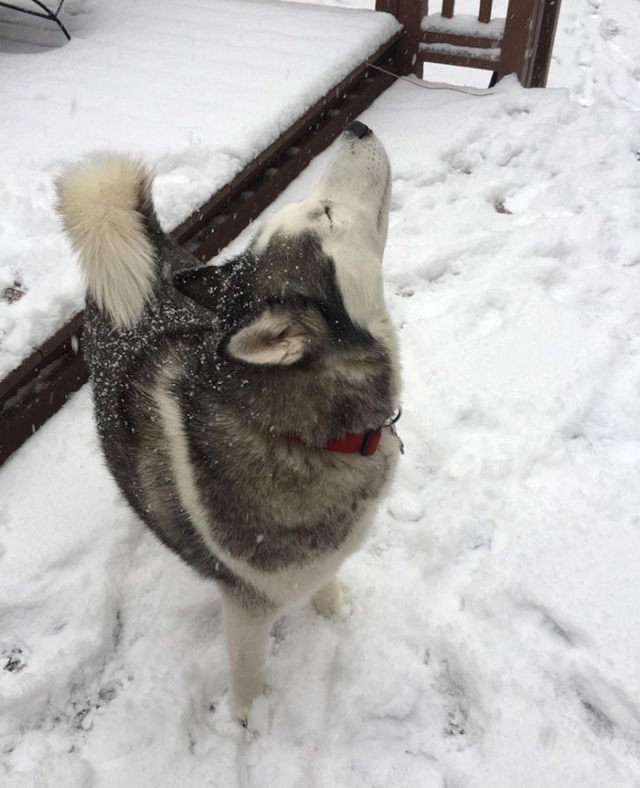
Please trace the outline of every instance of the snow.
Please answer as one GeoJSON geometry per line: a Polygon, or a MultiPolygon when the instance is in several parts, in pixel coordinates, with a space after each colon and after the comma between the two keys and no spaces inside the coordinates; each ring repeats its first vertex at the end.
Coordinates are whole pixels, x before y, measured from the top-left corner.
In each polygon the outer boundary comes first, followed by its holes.
{"type": "MultiPolygon", "coordinates": [[[[631,788],[640,784],[640,638],[638,570],[640,559],[640,212],[639,22],[633,0],[575,0],[563,7],[549,89],[523,91],[512,78],[481,95],[422,89],[400,81],[362,116],[388,148],[394,171],[392,211],[385,269],[387,299],[401,338],[404,372],[404,414],[399,426],[406,448],[397,479],[366,546],[343,569],[352,597],[344,616],[327,623],[306,606],[285,616],[272,633],[268,666],[271,693],[253,712],[259,734],[248,735],[230,719],[219,596],[148,534],[124,504],[100,460],[86,386],[0,470],[0,784],[4,786],[205,786],[500,788],[631,788]]],[[[270,210],[309,191],[328,159],[321,155],[270,210]]],[[[38,244],[42,227],[34,221],[25,247],[38,244]]],[[[21,172],[11,170],[18,191],[21,172]]]]}
{"type": "Polygon", "coordinates": [[[420,49],[425,52],[446,55],[453,57],[466,57],[472,59],[481,59],[491,61],[499,62],[501,51],[499,48],[491,48],[469,47],[444,43],[436,44],[420,44],[420,49]]]}
{"type": "Polygon", "coordinates": [[[479,21],[477,13],[473,15],[456,13],[451,19],[438,14],[427,14],[423,19],[421,27],[423,31],[437,32],[460,35],[482,35],[500,38],[504,31],[504,18],[496,17],[495,12],[491,21],[484,23],[479,21]]]}

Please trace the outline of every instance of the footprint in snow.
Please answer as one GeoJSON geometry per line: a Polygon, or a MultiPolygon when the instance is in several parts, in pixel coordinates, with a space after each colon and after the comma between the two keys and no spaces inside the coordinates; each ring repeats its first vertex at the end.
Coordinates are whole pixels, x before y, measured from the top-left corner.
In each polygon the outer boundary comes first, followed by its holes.
{"type": "Polygon", "coordinates": [[[18,647],[14,647],[10,648],[0,648],[0,662],[3,670],[12,673],[19,673],[27,667],[27,660],[22,648],[18,647]]]}

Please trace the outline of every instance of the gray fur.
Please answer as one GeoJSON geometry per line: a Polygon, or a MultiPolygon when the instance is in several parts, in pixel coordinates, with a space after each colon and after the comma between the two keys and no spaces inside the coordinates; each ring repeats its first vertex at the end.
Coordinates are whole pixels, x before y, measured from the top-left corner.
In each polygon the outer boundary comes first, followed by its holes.
{"type": "MultiPolygon", "coordinates": [[[[381,426],[397,406],[398,376],[395,347],[350,318],[341,296],[333,259],[324,252],[320,235],[311,227],[293,235],[275,232],[265,244],[256,244],[220,268],[193,268],[194,261],[161,232],[151,206],[142,199],[139,208],[154,252],[155,280],[139,319],[131,328],[118,328],[88,293],[85,320],[86,357],[90,368],[98,430],[107,464],[129,504],[154,533],[202,576],[218,581],[230,615],[253,623],[263,631],[286,602],[287,591],[272,593],[269,577],[311,577],[303,596],[322,591],[330,606],[333,573],[346,554],[358,545],[398,459],[396,439],[386,429],[377,454],[367,457],[332,453],[321,448],[331,439],[381,426]],[[229,342],[244,328],[259,324],[265,313],[288,327],[272,341],[302,342],[303,358],[290,365],[245,363],[230,355],[229,342]],[[195,520],[184,498],[193,481],[208,532],[195,520]],[[185,479],[178,482],[175,471],[180,444],[189,456],[185,479]],[[184,441],[167,438],[176,413],[184,441]],[[312,574],[323,561],[329,568],[312,574]]],[[[235,709],[245,717],[261,675],[246,677],[239,668],[234,674],[235,709]]],[[[227,624],[232,666],[245,639],[245,623],[238,631],[227,624]]],[[[385,194],[370,209],[377,223],[385,194]]]]}

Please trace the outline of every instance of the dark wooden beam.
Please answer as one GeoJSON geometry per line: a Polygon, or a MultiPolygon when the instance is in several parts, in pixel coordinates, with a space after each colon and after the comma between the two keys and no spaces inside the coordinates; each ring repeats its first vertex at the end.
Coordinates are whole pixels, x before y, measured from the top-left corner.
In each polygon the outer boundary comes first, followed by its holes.
{"type": "Polygon", "coordinates": [[[16,369],[0,382],[0,465],[57,411],[72,393],[78,390],[88,380],[88,372],[81,354],[82,314],[78,314],[45,342],[16,369]]]}
{"type": "Polygon", "coordinates": [[[481,0],[480,2],[479,13],[478,17],[479,21],[483,23],[487,23],[491,20],[493,0],[481,0]]]}
{"type": "Polygon", "coordinates": [[[402,34],[398,43],[396,55],[396,61],[399,75],[417,74],[420,66],[418,58],[418,49],[421,38],[421,26],[423,18],[428,12],[428,0],[376,0],[376,10],[393,13],[403,27],[402,34]]]}
{"type": "Polygon", "coordinates": [[[455,11],[455,0],[442,0],[442,8],[441,15],[446,18],[453,18],[455,11]]]}
{"type": "Polygon", "coordinates": [[[531,87],[535,54],[538,44],[542,21],[544,0],[510,0],[507,11],[500,64],[497,70],[499,78],[515,73],[523,87],[531,87]]]}
{"type": "Polygon", "coordinates": [[[531,80],[531,87],[545,87],[547,81],[560,10],[561,0],[544,0],[544,7],[538,45],[535,55],[531,80]]]}

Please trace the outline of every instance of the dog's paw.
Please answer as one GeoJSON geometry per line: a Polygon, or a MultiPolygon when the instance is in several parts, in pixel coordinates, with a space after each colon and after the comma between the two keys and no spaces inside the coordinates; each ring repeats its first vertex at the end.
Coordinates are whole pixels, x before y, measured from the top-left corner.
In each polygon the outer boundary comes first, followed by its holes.
{"type": "Polygon", "coordinates": [[[233,703],[232,712],[234,717],[248,732],[254,734],[265,728],[266,720],[266,711],[268,704],[268,699],[271,694],[271,687],[267,684],[265,684],[261,693],[248,702],[244,701],[233,703]]]}
{"type": "Polygon", "coordinates": [[[348,586],[339,581],[335,581],[326,586],[314,595],[313,600],[314,607],[319,614],[325,618],[330,619],[339,615],[350,596],[348,586]]]}
{"type": "Polygon", "coordinates": [[[238,706],[233,708],[233,714],[236,720],[250,733],[254,733],[255,730],[251,716],[251,706],[238,706]]]}
{"type": "Polygon", "coordinates": [[[271,691],[269,687],[265,686],[263,694],[259,695],[248,705],[238,705],[233,708],[233,713],[238,722],[252,735],[256,735],[268,728],[269,705],[268,697],[271,691]]]}

